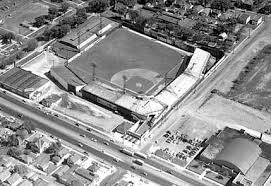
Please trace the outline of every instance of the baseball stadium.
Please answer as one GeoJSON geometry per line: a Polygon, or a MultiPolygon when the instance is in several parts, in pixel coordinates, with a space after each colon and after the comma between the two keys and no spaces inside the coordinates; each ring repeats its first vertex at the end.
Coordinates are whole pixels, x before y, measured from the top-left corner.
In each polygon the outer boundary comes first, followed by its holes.
{"type": "MultiPolygon", "coordinates": [[[[50,73],[51,77],[61,84],[66,90],[122,116],[126,119],[136,124],[135,131],[129,134],[138,139],[147,131],[154,127],[156,122],[164,111],[168,111],[179,99],[194,87],[196,83],[200,80],[205,66],[210,57],[210,53],[197,48],[193,54],[176,48],[165,43],[156,40],[149,37],[107,20],[104,25],[98,24],[98,30],[102,28],[103,31],[92,32],[92,39],[87,42],[77,39],[78,41],[68,44],[78,51],[68,58],[65,66],[51,68],[50,73]],[[80,42],[85,42],[83,48],[80,42]]],[[[85,25],[90,28],[83,32],[79,31],[76,35],[80,38],[80,33],[84,33],[94,28],[90,25],[85,25]]],[[[66,39],[65,42],[61,42],[61,47],[67,44],[70,39],[66,39]]],[[[58,45],[54,45],[55,52],[64,50],[58,50],[58,45]]]]}
{"type": "Polygon", "coordinates": [[[87,83],[95,79],[122,88],[124,88],[131,93],[151,95],[160,87],[165,84],[165,78],[169,82],[176,78],[178,72],[186,55],[186,54],[176,49],[171,48],[159,42],[141,35],[125,28],[119,28],[92,47],[70,63],[69,64],[69,69],[71,70],[87,83]]]}

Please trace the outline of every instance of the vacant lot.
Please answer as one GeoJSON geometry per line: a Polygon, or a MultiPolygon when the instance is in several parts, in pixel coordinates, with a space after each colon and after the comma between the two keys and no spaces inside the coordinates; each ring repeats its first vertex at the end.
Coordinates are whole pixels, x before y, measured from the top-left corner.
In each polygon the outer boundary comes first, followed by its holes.
{"type": "Polygon", "coordinates": [[[252,59],[239,75],[237,79],[234,82],[234,84],[227,96],[228,97],[237,101],[248,105],[258,109],[265,109],[271,111],[271,98],[270,100],[271,86],[271,45],[268,45],[262,50],[257,54],[257,56],[252,59]]]}
{"type": "Polygon", "coordinates": [[[45,5],[41,3],[34,3],[31,1],[29,1],[29,2],[20,7],[19,7],[14,11],[9,14],[11,16],[9,16],[4,20],[4,24],[1,26],[4,28],[12,31],[18,34],[26,35],[30,33],[31,31],[28,29],[20,26],[20,23],[24,22],[22,21],[27,21],[31,22],[34,21],[34,18],[40,16],[40,15],[44,15],[48,13],[48,6],[45,5]]]}
{"type": "Polygon", "coordinates": [[[183,55],[178,51],[170,48],[150,39],[141,36],[126,29],[122,28],[112,33],[75,60],[70,64],[70,68],[82,78],[89,82],[92,72],[92,63],[95,63],[97,66],[95,71],[97,76],[122,86],[123,80],[123,76],[127,76],[127,82],[134,85],[128,85],[129,88],[137,92],[144,92],[163,78],[165,73],[169,71],[179,63],[182,61],[183,55]]]}

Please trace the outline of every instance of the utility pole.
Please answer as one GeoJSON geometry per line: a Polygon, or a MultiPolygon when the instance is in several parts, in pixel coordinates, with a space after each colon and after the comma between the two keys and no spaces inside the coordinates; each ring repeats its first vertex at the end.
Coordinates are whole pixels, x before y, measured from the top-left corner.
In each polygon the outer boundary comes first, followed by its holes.
{"type": "Polygon", "coordinates": [[[124,74],[122,77],[123,81],[123,94],[125,94],[126,84],[127,78],[124,74]]]}

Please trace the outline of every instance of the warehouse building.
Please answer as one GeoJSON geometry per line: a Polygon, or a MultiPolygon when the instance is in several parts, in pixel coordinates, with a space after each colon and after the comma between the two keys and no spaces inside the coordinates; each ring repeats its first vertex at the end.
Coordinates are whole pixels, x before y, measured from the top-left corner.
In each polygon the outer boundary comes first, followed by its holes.
{"type": "Polygon", "coordinates": [[[36,75],[29,71],[24,70],[20,68],[15,67],[4,74],[0,76],[0,86],[10,91],[26,98],[33,99],[35,99],[42,91],[45,87],[47,87],[49,81],[46,79],[36,75]]]}
{"type": "Polygon", "coordinates": [[[235,186],[245,185],[264,185],[266,181],[271,174],[271,166],[270,162],[271,158],[270,154],[270,150],[271,145],[264,142],[259,138],[250,135],[243,130],[240,131],[226,127],[225,129],[218,134],[213,136],[207,141],[207,145],[206,149],[202,152],[200,156],[200,160],[205,162],[212,167],[216,167],[215,171],[221,174],[227,175],[234,178],[231,184],[235,186]]]}

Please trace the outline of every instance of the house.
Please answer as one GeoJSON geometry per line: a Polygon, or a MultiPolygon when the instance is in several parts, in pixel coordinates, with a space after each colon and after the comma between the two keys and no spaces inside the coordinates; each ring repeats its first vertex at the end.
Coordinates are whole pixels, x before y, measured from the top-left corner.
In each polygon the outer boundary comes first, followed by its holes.
{"type": "Polygon", "coordinates": [[[26,155],[25,154],[21,156],[21,158],[22,162],[23,162],[28,165],[30,165],[33,161],[33,160],[32,156],[26,155]]]}
{"type": "Polygon", "coordinates": [[[19,184],[23,179],[22,178],[18,173],[15,173],[11,175],[5,182],[9,184],[11,186],[15,186],[19,184]]]}
{"type": "Polygon", "coordinates": [[[32,182],[31,182],[28,180],[24,180],[17,186],[33,186],[32,182]]]}
{"type": "Polygon", "coordinates": [[[219,35],[222,39],[222,41],[226,40],[228,36],[224,31],[223,33],[222,33],[219,35]]]}
{"type": "Polygon", "coordinates": [[[13,166],[14,165],[13,161],[14,159],[12,157],[8,156],[4,156],[3,159],[2,159],[0,164],[3,166],[8,168],[9,167],[13,166]]]}
{"type": "Polygon", "coordinates": [[[200,5],[197,5],[192,8],[198,13],[198,14],[204,10],[204,7],[200,5]]]}
{"type": "Polygon", "coordinates": [[[69,156],[69,150],[67,148],[63,148],[57,153],[61,156],[60,157],[65,159],[66,158],[69,156]]]}
{"type": "Polygon", "coordinates": [[[43,136],[39,138],[36,138],[34,142],[37,146],[39,149],[39,153],[41,153],[49,147],[51,143],[51,141],[50,141],[44,136],[43,136]]]}
{"type": "Polygon", "coordinates": [[[70,156],[70,161],[74,164],[80,164],[81,162],[82,157],[78,154],[76,153],[70,156]]]}
{"type": "Polygon", "coordinates": [[[48,182],[43,179],[40,178],[38,179],[34,182],[34,186],[47,186],[50,184],[48,182]]]}
{"type": "Polygon", "coordinates": [[[241,14],[238,18],[239,22],[242,24],[248,24],[251,18],[251,16],[247,14],[243,13],[245,14],[241,14]]]}
{"type": "Polygon", "coordinates": [[[258,25],[262,23],[263,21],[263,16],[258,14],[256,15],[255,16],[251,18],[251,23],[254,25],[258,25]]]}
{"type": "Polygon", "coordinates": [[[43,171],[44,171],[48,168],[50,159],[50,155],[48,154],[42,154],[37,158],[36,163],[36,167],[42,170],[43,171]]]}
{"type": "Polygon", "coordinates": [[[211,12],[211,8],[205,8],[199,12],[200,15],[205,16],[209,16],[210,12],[211,12]]]}
{"type": "Polygon", "coordinates": [[[189,18],[186,18],[184,19],[180,21],[179,20],[179,25],[186,28],[192,29],[197,23],[197,21],[189,18]]]}
{"type": "Polygon", "coordinates": [[[65,166],[62,166],[56,170],[53,174],[53,176],[57,177],[61,177],[66,171],[70,169],[68,165],[63,165],[65,166]]]}
{"type": "Polygon", "coordinates": [[[3,182],[10,177],[11,174],[9,170],[8,169],[4,170],[4,171],[0,173],[0,181],[3,182]]]}

